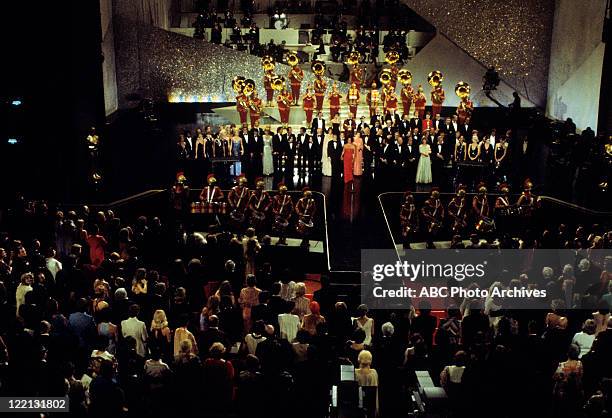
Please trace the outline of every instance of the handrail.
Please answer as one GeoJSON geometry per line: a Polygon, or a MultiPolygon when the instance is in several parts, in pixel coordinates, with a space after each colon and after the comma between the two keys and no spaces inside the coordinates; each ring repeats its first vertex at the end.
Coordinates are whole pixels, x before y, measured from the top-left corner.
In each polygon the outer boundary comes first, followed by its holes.
{"type": "Polygon", "coordinates": [[[565,206],[574,210],[581,211],[593,216],[607,216],[612,218],[612,212],[608,211],[599,211],[587,208],[577,205],[573,203],[567,202],[557,198],[549,196],[539,196],[541,200],[548,201],[552,202],[559,205],[565,206]]]}

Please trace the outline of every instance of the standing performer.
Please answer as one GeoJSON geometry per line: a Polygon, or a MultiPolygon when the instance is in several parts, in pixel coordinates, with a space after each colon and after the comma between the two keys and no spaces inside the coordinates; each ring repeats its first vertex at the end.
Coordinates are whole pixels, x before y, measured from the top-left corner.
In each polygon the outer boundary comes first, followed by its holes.
{"type": "Polygon", "coordinates": [[[247,124],[247,115],[249,108],[249,100],[247,96],[242,92],[236,96],[236,108],[240,116],[240,121],[241,125],[247,124]]]}
{"type": "Polygon", "coordinates": [[[445,92],[440,83],[431,91],[432,111],[432,117],[441,114],[442,106],[445,99],[445,92]]]}
{"type": "MultiPolygon", "coordinates": [[[[290,82],[292,95],[294,99],[294,105],[297,105],[300,97],[300,93],[301,83],[304,77],[304,71],[300,68],[298,64],[294,64],[289,71],[288,76],[290,82]]],[[[296,56],[295,62],[299,62],[296,56]]]]}
{"type": "Polygon", "coordinates": [[[399,69],[396,64],[392,64],[390,68],[392,77],[391,76],[390,85],[395,92],[395,90],[397,85],[399,69]]]}
{"type": "Polygon", "coordinates": [[[248,206],[248,201],[250,196],[250,192],[247,186],[248,181],[242,173],[238,178],[238,184],[232,188],[228,194],[228,201],[230,212],[229,217],[233,223],[239,234],[242,234],[246,217],[246,213],[248,206]]]}
{"type": "MultiPolygon", "coordinates": [[[[333,119],[335,115],[339,114],[341,96],[338,90],[337,84],[335,82],[332,87],[332,91],[329,96],[330,115],[330,119],[333,119]]],[[[318,108],[318,103],[317,106],[318,108]]]]}
{"type": "Polygon", "coordinates": [[[415,95],[414,90],[410,84],[405,84],[401,90],[401,100],[402,102],[404,115],[411,115],[410,110],[414,96],[415,95]]]}
{"type": "Polygon", "coordinates": [[[444,207],[440,199],[439,187],[433,187],[431,193],[430,198],[426,200],[421,212],[424,222],[423,232],[426,234],[427,249],[431,249],[435,248],[434,241],[438,234],[443,224],[445,214],[444,207]]]}
{"type": "Polygon", "coordinates": [[[397,111],[398,101],[397,94],[396,96],[395,90],[390,90],[388,94],[385,97],[385,117],[387,114],[391,115],[393,121],[394,121],[394,117],[397,111]]]}
{"type": "Polygon", "coordinates": [[[208,184],[201,192],[199,197],[203,207],[203,213],[205,213],[212,216],[210,220],[215,219],[217,223],[220,223],[217,215],[222,212],[222,202],[224,198],[224,195],[222,191],[216,184],[217,181],[214,174],[210,173],[207,177],[208,184]]]}
{"type": "Polygon", "coordinates": [[[499,185],[499,189],[502,195],[497,197],[495,203],[495,212],[506,210],[512,206],[509,193],[509,187],[507,183],[503,183],[499,185]]]}
{"type": "Polygon", "coordinates": [[[361,85],[363,78],[364,73],[362,68],[358,65],[360,64],[355,64],[350,71],[349,81],[351,85],[354,84],[358,87],[356,88],[359,89],[361,85]]]}
{"type": "Polygon", "coordinates": [[[316,102],[316,107],[317,111],[322,110],[326,89],[327,91],[327,84],[325,80],[324,80],[322,76],[316,76],[314,83],[314,87],[316,102]]]}
{"type": "Polygon", "coordinates": [[[472,101],[471,101],[469,97],[465,97],[461,99],[456,111],[459,125],[463,125],[467,117],[471,117],[473,111],[474,105],[472,101]]]}
{"type": "Polygon", "coordinates": [[[517,202],[517,204],[525,217],[530,217],[534,213],[535,208],[539,207],[540,199],[535,197],[531,192],[533,184],[528,177],[524,182],[524,189],[522,193],[517,202]]]}
{"type": "Polygon", "coordinates": [[[294,207],[293,201],[290,195],[287,194],[287,187],[282,181],[278,186],[279,193],[273,198],[272,207],[272,212],[274,216],[274,220],[273,229],[279,234],[279,238],[276,245],[287,245],[286,238],[287,231],[290,219],[292,215],[294,207]]]}
{"type": "Polygon", "coordinates": [[[375,115],[381,100],[380,93],[377,87],[376,82],[373,82],[370,89],[367,94],[366,99],[369,108],[370,114],[370,119],[375,115]]]}
{"type": "Polygon", "coordinates": [[[291,94],[283,85],[283,89],[278,93],[277,98],[276,98],[280,116],[281,122],[285,127],[289,124],[290,108],[293,98],[291,94]]]}
{"type": "Polygon", "coordinates": [[[314,226],[314,215],[316,211],[316,204],[309,188],[305,187],[303,190],[303,197],[299,199],[296,205],[296,211],[298,218],[298,223],[296,227],[297,232],[302,236],[302,241],[300,245],[304,247],[309,247],[309,237],[314,226]]]}
{"type": "Polygon", "coordinates": [[[418,85],[417,92],[414,96],[415,111],[418,115],[420,119],[424,118],[426,103],[426,97],[424,94],[423,90],[422,85],[418,85]]]}
{"type": "Polygon", "coordinates": [[[264,190],[265,183],[262,177],[256,178],[256,189],[251,194],[248,203],[248,207],[251,213],[251,226],[255,228],[261,235],[261,233],[266,221],[268,209],[270,208],[272,202],[268,192],[264,190]]]}
{"type": "Polygon", "coordinates": [[[263,105],[262,100],[259,98],[256,90],[254,90],[249,99],[249,110],[251,126],[253,129],[259,121],[261,116],[261,112],[263,105]]]}
{"type": "Polygon", "coordinates": [[[478,186],[478,195],[474,196],[472,202],[472,207],[476,222],[475,229],[479,232],[486,233],[491,231],[494,226],[490,214],[491,210],[489,205],[487,193],[487,189],[484,183],[480,183],[478,186]]]}
{"type": "Polygon", "coordinates": [[[264,88],[266,92],[266,106],[272,106],[273,104],[274,94],[274,90],[271,83],[275,75],[273,70],[269,70],[271,71],[265,71],[264,74],[263,80],[264,88]]]}
{"type": "Polygon", "coordinates": [[[171,203],[174,213],[174,223],[176,232],[180,232],[186,227],[187,215],[190,205],[189,198],[190,190],[183,172],[179,172],[176,177],[176,181],[170,192],[171,196],[171,203]]]}
{"type": "Polygon", "coordinates": [[[459,234],[467,227],[467,219],[469,212],[469,208],[466,201],[466,186],[460,184],[457,189],[456,196],[452,198],[448,205],[448,213],[452,221],[452,231],[454,235],[459,234]]]}
{"type": "Polygon", "coordinates": [[[302,103],[303,109],[306,115],[306,121],[308,125],[312,125],[313,114],[315,103],[315,98],[312,93],[311,87],[310,86],[306,88],[306,93],[302,99],[302,103]]]}
{"type": "Polygon", "coordinates": [[[349,106],[349,111],[355,118],[357,115],[357,109],[359,102],[360,96],[359,89],[355,83],[352,83],[347,94],[347,102],[349,106]]]}
{"type": "Polygon", "coordinates": [[[418,223],[418,214],[411,191],[406,191],[404,195],[404,201],[400,210],[400,219],[402,231],[403,247],[406,248],[410,248],[410,240],[413,234],[417,231],[418,223]]]}

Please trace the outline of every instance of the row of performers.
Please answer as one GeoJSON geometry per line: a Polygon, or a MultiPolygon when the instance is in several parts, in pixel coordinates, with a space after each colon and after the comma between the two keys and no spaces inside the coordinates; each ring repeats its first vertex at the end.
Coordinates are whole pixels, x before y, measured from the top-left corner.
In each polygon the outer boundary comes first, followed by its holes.
{"type": "Polygon", "coordinates": [[[467,232],[474,232],[485,235],[492,233],[496,230],[495,219],[502,221],[510,219],[523,219],[528,223],[539,204],[539,199],[531,193],[533,185],[528,178],[524,183],[524,190],[516,202],[512,202],[508,184],[501,184],[499,188],[501,195],[496,197],[493,205],[491,205],[485,184],[479,184],[477,194],[469,201],[466,195],[466,186],[459,185],[455,195],[445,207],[440,198],[439,188],[432,188],[431,194],[420,210],[416,207],[413,194],[409,191],[405,192],[399,215],[401,226],[401,233],[404,246],[408,247],[417,232],[421,232],[425,237],[429,248],[433,248],[434,241],[447,226],[454,235],[461,235],[467,232]]]}
{"type": "Polygon", "coordinates": [[[291,227],[295,228],[296,233],[302,238],[301,246],[309,246],[309,238],[314,228],[314,222],[316,210],[316,202],[308,186],[304,188],[302,197],[295,202],[287,192],[287,186],[283,183],[279,183],[277,195],[272,196],[264,189],[265,185],[263,178],[256,179],[254,190],[249,189],[247,179],[243,174],[238,177],[237,185],[230,190],[226,198],[224,192],[216,185],[217,181],[213,174],[207,175],[207,186],[202,189],[197,202],[191,202],[189,196],[189,188],[186,184],[186,180],[183,174],[179,173],[177,180],[171,191],[172,203],[175,211],[182,213],[189,207],[192,214],[200,214],[207,215],[217,223],[227,223],[228,227],[241,234],[249,227],[253,227],[259,234],[271,229],[279,236],[278,245],[287,245],[286,237],[291,227]]]}
{"type": "MultiPolygon", "coordinates": [[[[382,110],[384,114],[399,114],[399,103],[404,114],[413,114],[412,109],[414,105],[414,112],[420,119],[424,119],[427,100],[420,85],[416,91],[409,85],[403,87],[399,98],[394,88],[384,88],[380,92],[375,82],[366,94],[366,102],[371,117],[382,110]]],[[[308,125],[312,122],[315,111],[322,111],[327,87],[325,80],[317,78],[313,87],[307,87],[306,93],[302,98],[302,106],[308,125]]],[[[239,114],[241,124],[246,124],[250,118],[251,127],[260,120],[263,103],[254,91],[249,97],[242,93],[236,97],[236,108],[239,114]]],[[[297,105],[298,97],[284,86],[276,95],[276,100],[280,118],[282,124],[288,124],[290,119],[291,107],[297,105]]],[[[357,115],[358,107],[362,100],[360,89],[357,84],[352,83],[344,99],[348,106],[350,114],[357,115]]],[[[335,82],[328,98],[331,119],[340,112],[341,103],[343,98],[335,82]]],[[[460,103],[456,111],[460,124],[464,122],[473,113],[473,102],[466,97],[460,103]]],[[[440,115],[444,98],[444,90],[439,86],[432,93],[431,115],[440,115]]],[[[274,90],[266,86],[266,99],[269,106],[274,99],[274,90]]]]}

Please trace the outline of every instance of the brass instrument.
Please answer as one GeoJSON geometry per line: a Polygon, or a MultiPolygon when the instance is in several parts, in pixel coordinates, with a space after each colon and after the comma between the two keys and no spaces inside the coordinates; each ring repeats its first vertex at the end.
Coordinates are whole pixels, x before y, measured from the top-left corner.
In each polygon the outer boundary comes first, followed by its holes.
{"type": "Polygon", "coordinates": [[[281,76],[276,76],[272,78],[271,85],[274,90],[278,91],[282,91],[285,87],[286,82],[285,77],[281,76]]]}
{"type": "Polygon", "coordinates": [[[289,64],[292,68],[293,67],[299,64],[300,61],[299,58],[295,52],[292,52],[288,54],[286,59],[288,66],[289,64]]]}
{"type": "Polygon", "coordinates": [[[258,113],[260,113],[261,109],[261,106],[256,105],[254,101],[252,100],[249,101],[249,106],[252,111],[258,113]]]}
{"type": "Polygon", "coordinates": [[[385,60],[389,65],[393,65],[397,63],[398,62],[400,57],[398,52],[394,50],[390,50],[392,51],[388,51],[385,55],[385,60]]]}
{"type": "Polygon", "coordinates": [[[311,68],[314,74],[318,76],[323,76],[325,72],[326,68],[326,66],[324,62],[319,60],[316,60],[312,62],[311,68]]]}
{"type": "Polygon", "coordinates": [[[357,51],[352,51],[349,55],[347,62],[348,65],[358,65],[361,58],[361,54],[357,51]]]}
{"type": "Polygon", "coordinates": [[[245,81],[245,77],[241,76],[235,76],[232,81],[232,87],[236,94],[240,94],[242,92],[244,85],[245,81]]]}
{"type": "Polygon", "coordinates": [[[443,82],[444,78],[443,74],[438,70],[433,70],[435,71],[430,72],[427,78],[428,82],[431,86],[435,88],[439,86],[443,82]]]}
{"type": "Polygon", "coordinates": [[[471,88],[469,84],[467,82],[461,81],[456,84],[455,89],[455,93],[459,98],[463,100],[469,97],[471,92],[471,88]]]}
{"type": "Polygon", "coordinates": [[[252,79],[248,79],[244,81],[244,83],[242,91],[244,95],[248,97],[248,96],[252,95],[255,90],[255,83],[252,79]]]}
{"type": "Polygon", "coordinates": [[[261,58],[261,64],[265,72],[266,71],[271,71],[275,69],[275,61],[273,57],[269,55],[266,55],[261,58]]]}
{"type": "Polygon", "coordinates": [[[410,71],[406,69],[400,69],[398,73],[398,79],[402,85],[407,86],[405,85],[410,85],[412,82],[412,75],[410,71]]]}
{"type": "Polygon", "coordinates": [[[387,86],[390,82],[391,84],[392,77],[392,73],[390,69],[383,69],[380,74],[379,79],[382,85],[387,86]]]}

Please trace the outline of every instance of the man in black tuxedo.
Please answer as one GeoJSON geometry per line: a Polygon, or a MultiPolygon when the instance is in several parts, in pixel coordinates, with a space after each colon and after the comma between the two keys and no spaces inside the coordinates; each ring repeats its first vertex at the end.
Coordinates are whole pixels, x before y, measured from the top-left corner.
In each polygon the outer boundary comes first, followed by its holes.
{"type": "Polygon", "coordinates": [[[456,136],[455,135],[455,129],[451,121],[451,117],[447,117],[442,128],[448,138],[456,136]]]}
{"type": "Polygon", "coordinates": [[[307,165],[309,176],[312,176],[312,174],[315,170],[316,165],[315,163],[317,159],[319,152],[319,148],[315,142],[314,137],[310,136],[308,138],[308,142],[306,146],[306,158],[305,158],[307,165]]]}
{"type": "Polygon", "coordinates": [[[243,150],[243,154],[241,158],[242,170],[248,179],[255,179],[254,172],[253,162],[254,154],[254,143],[253,138],[250,134],[247,127],[243,125],[240,137],[242,141],[243,150]]]}
{"type": "Polygon", "coordinates": [[[408,114],[404,114],[402,119],[401,120],[396,126],[402,136],[406,136],[411,130],[410,121],[408,114]]]}
{"type": "Polygon", "coordinates": [[[394,170],[393,176],[395,184],[402,189],[406,188],[405,187],[405,183],[407,175],[407,168],[408,151],[406,143],[404,141],[404,137],[398,132],[395,133],[394,141],[396,149],[396,157],[394,170]]]}
{"type": "Polygon", "coordinates": [[[328,142],[327,154],[330,159],[332,170],[332,179],[336,180],[340,180],[343,169],[341,157],[342,151],[342,146],[335,137],[328,142]]]}
{"type": "Polygon", "coordinates": [[[391,121],[392,125],[397,129],[398,124],[402,121],[399,114],[393,110],[393,111],[385,113],[385,121],[391,121]]]}
{"type": "Polygon", "coordinates": [[[455,115],[452,115],[451,122],[452,130],[453,132],[457,132],[458,131],[460,127],[459,126],[458,117],[455,113],[455,115]]]}
{"type": "Polygon", "coordinates": [[[256,131],[259,137],[263,137],[264,131],[260,126],[259,120],[257,120],[252,128],[251,127],[250,133],[253,134],[254,134],[256,131]]]}
{"type": "Polygon", "coordinates": [[[383,125],[384,121],[383,115],[381,115],[380,110],[377,108],[374,115],[370,118],[370,126],[375,126],[377,121],[380,122],[381,125],[383,125]]]}
{"type": "Polygon", "coordinates": [[[354,116],[351,112],[348,119],[346,119],[343,123],[343,128],[346,134],[354,132],[356,128],[356,123],[354,119],[354,116]]]}
{"type": "Polygon", "coordinates": [[[263,175],[263,152],[264,144],[262,135],[260,135],[259,129],[254,128],[256,129],[252,129],[250,134],[252,143],[252,161],[253,175],[255,178],[259,177],[263,175]]]}
{"type": "Polygon", "coordinates": [[[314,165],[313,169],[320,170],[321,166],[322,154],[324,139],[324,132],[323,128],[318,128],[313,136],[313,140],[317,150],[317,154],[315,157],[314,165]]]}
{"type": "Polygon", "coordinates": [[[285,175],[292,178],[294,174],[295,160],[296,155],[298,155],[298,146],[296,142],[295,136],[292,134],[287,136],[287,138],[284,142],[283,156],[285,160],[285,175]]]}
{"type": "Polygon", "coordinates": [[[323,113],[319,111],[316,117],[312,120],[311,127],[311,134],[313,135],[317,132],[318,128],[322,130],[322,132],[326,132],[326,122],[324,118],[323,117],[323,113]]]}
{"type": "Polygon", "coordinates": [[[308,155],[308,145],[310,136],[306,132],[306,128],[301,127],[299,133],[297,137],[297,150],[298,162],[297,164],[299,173],[303,173],[306,167],[308,155]]]}
{"type": "Polygon", "coordinates": [[[444,122],[441,117],[440,114],[436,114],[434,117],[433,126],[436,130],[437,131],[441,131],[444,125],[444,122]]]}
{"type": "Polygon", "coordinates": [[[275,173],[282,173],[282,155],[285,147],[286,139],[286,133],[284,132],[282,127],[278,127],[276,133],[272,138],[273,158],[274,169],[275,173]]]}
{"type": "Polygon", "coordinates": [[[386,120],[385,122],[385,126],[382,131],[383,135],[384,139],[385,138],[390,135],[391,136],[393,137],[396,129],[393,127],[392,122],[391,120],[386,120]]]}
{"type": "Polygon", "coordinates": [[[183,135],[185,139],[186,147],[187,154],[188,158],[195,158],[195,149],[194,151],[195,140],[192,136],[190,132],[191,131],[185,131],[183,135]]]}
{"type": "Polygon", "coordinates": [[[422,128],[422,121],[419,117],[419,116],[418,112],[414,112],[414,114],[410,121],[410,126],[413,131],[416,128],[420,132],[422,128]]]}
{"type": "Polygon", "coordinates": [[[464,125],[460,125],[459,130],[461,134],[462,135],[468,144],[470,139],[472,135],[472,132],[474,128],[471,122],[471,118],[469,117],[470,116],[466,117],[464,125]]]}
{"type": "Polygon", "coordinates": [[[436,140],[436,144],[432,145],[432,152],[431,156],[432,160],[432,172],[433,184],[439,187],[445,186],[446,182],[446,176],[445,167],[449,158],[449,154],[447,148],[444,143],[444,135],[439,135],[436,140]]]}
{"type": "Polygon", "coordinates": [[[366,121],[366,120],[365,116],[361,116],[359,124],[358,124],[356,129],[359,131],[361,131],[367,127],[369,127],[369,125],[366,121]]]}
{"type": "Polygon", "coordinates": [[[407,136],[407,142],[405,146],[406,150],[406,155],[405,159],[406,163],[406,167],[407,185],[410,186],[414,185],[415,181],[418,162],[420,155],[418,148],[419,148],[419,143],[418,139],[415,141],[413,136],[407,136]]]}
{"type": "Polygon", "coordinates": [[[372,131],[369,127],[364,130],[363,135],[363,143],[364,145],[363,150],[364,170],[364,174],[370,175],[372,167],[372,164],[376,147],[376,136],[372,132],[372,131]]]}
{"type": "Polygon", "coordinates": [[[390,181],[396,158],[396,148],[393,142],[392,137],[386,137],[383,145],[378,157],[377,177],[383,184],[390,181]]]}

